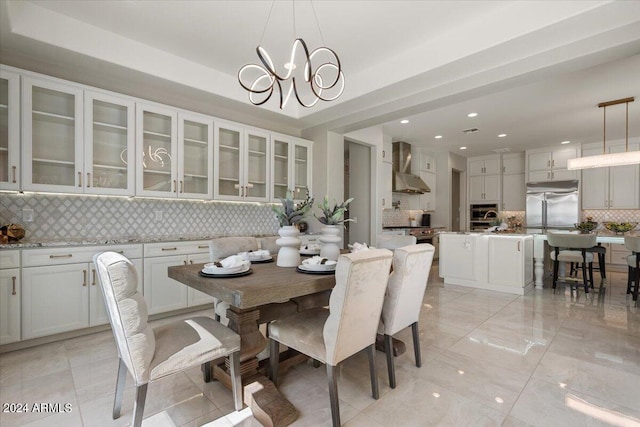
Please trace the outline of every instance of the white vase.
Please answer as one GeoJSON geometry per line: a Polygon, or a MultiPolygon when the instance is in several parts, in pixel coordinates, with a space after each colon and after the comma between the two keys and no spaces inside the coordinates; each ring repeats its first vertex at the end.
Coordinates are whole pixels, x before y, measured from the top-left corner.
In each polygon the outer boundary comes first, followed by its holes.
{"type": "Polygon", "coordinates": [[[294,226],[284,226],[279,229],[278,233],[281,237],[276,240],[276,244],[280,247],[277,258],[277,266],[282,267],[296,267],[301,264],[300,252],[299,254],[301,242],[298,236],[300,231],[294,226]]]}
{"type": "Polygon", "coordinates": [[[318,238],[323,244],[319,255],[330,260],[337,260],[340,254],[341,247],[337,244],[343,239],[339,236],[340,232],[339,226],[335,225],[327,225],[321,229],[322,235],[318,238]]]}

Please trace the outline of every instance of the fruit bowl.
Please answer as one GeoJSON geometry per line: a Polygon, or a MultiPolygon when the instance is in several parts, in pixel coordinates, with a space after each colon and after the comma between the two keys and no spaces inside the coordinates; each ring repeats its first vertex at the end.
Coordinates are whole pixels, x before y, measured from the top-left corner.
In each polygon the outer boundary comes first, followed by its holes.
{"type": "Polygon", "coordinates": [[[636,227],[637,223],[623,222],[608,222],[604,224],[606,229],[613,232],[618,233],[624,233],[632,230],[636,227]]]}
{"type": "Polygon", "coordinates": [[[597,222],[589,221],[585,221],[578,223],[574,224],[575,228],[581,232],[582,233],[589,233],[596,229],[598,224],[597,222]]]}

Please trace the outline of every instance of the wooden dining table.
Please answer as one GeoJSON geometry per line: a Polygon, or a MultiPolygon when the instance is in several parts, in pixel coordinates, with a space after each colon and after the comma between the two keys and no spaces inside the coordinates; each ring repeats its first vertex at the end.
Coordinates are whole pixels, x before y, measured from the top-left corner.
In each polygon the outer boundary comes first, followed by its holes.
{"type": "MultiPolygon", "coordinates": [[[[228,327],[238,333],[241,338],[241,374],[244,387],[244,400],[253,411],[255,417],[265,425],[282,426],[290,424],[297,418],[298,412],[292,405],[259,370],[257,355],[266,348],[267,340],[259,329],[259,325],[310,308],[327,305],[330,292],[335,285],[335,278],[333,274],[327,275],[300,273],[294,268],[277,267],[274,256],[274,262],[251,264],[252,274],[227,278],[219,277],[213,278],[200,276],[204,264],[191,264],[168,267],[168,276],[190,287],[212,296],[230,305],[227,311],[229,322],[228,327]]],[[[231,383],[228,371],[229,361],[225,360],[225,365],[213,366],[213,376],[230,388],[231,383]]]]}

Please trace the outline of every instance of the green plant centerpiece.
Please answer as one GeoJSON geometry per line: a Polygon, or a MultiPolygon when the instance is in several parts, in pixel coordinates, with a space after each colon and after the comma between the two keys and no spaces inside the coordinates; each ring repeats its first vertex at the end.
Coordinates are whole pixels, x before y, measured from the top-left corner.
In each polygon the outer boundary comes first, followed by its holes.
{"type": "Polygon", "coordinates": [[[616,233],[624,234],[624,233],[632,230],[636,227],[637,223],[627,222],[607,222],[606,221],[605,226],[606,229],[616,233]]]}
{"type": "Polygon", "coordinates": [[[575,228],[581,232],[581,233],[586,234],[590,233],[597,228],[598,223],[593,221],[592,217],[587,217],[586,220],[576,224],[574,224],[575,228]]]}
{"type": "Polygon", "coordinates": [[[296,267],[301,264],[300,253],[299,253],[301,242],[298,236],[300,231],[294,226],[300,222],[311,209],[313,205],[314,199],[310,196],[307,188],[305,200],[298,203],[294,202],[292,192],[287,191],[285,198],[280,200],[281,204],[272,206],[272,209],[281,227],[278,233],[281,237],[275,243],[280,247],[277,258],[277,266],[282,267],[296,267]]]}
{"type": "Polygon", "coordinates": [[[285,199],[280,199],[281,205],[276,205],[272,207],[272,209],[281,227],[288,226],[294,226],[304,218],[312,208],[315,199],[311,197],[307,188],[305,200],[298,203],[294,203],[292,191],[287,190],[285,199]]]}
{"type": "Polygon", "coordinates": [[[345,222],[353,221],[353,219],[345,219],[344,215],[347,210],[347,206],[355,199],[350,198],[340,204],[335,203],[333,207],[329,206],[328,196],[325,196],[322,203],[316,206],[322,210],[322,216],[315,216],[318,220],[320,222],[325,225],[344,225],[345,222]]]}

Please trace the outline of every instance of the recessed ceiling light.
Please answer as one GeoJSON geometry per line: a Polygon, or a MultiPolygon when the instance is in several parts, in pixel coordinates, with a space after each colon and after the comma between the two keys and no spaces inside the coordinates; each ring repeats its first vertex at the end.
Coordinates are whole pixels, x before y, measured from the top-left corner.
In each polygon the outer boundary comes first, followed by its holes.
{"type": "Polygon", "coordinates": [[[444,137],[441,135],[437,135],[433,138],[436,139],[441,139],[444,137]]]}
{"type": "Polygon", "coordinates": [[[404,119],[400,121],[401,124],[405,124],[409,123],[409,120],[408,119],[404,119]]]}
{"type": "Polygon", "coordinates": [[[500,138],[503,138],[507,136],[507,134],[501,133],[503,134],[498,134],[499,139],[500,138]]]}
{"type": "Polygon", "coordinates": [[[562,145],[568,144],[572,141],[566,140],[561,142],[562,145]]]}
{"type": "Polygon", "coordinates": [[[478,116],[478,113],[473,112],[468,114],[467,113],[467,117],[472,118],[478,116]]]}
{"type": "Polygon", "coordinates": [[[465,146],[463,146],[458,149],[462,150],[466,150],[468,148],[465,146]]]}

